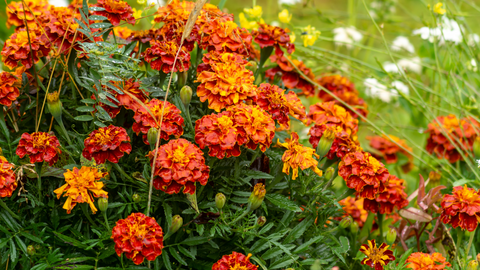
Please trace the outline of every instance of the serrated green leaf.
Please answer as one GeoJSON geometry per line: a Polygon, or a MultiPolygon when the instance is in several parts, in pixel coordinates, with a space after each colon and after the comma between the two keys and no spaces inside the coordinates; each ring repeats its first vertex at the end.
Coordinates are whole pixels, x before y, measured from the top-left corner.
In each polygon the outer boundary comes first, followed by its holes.
{"type": "Polygon", "coordinates": [[[94,119],[91,115],[80,115],[82,116],[78,116],[74,118],[75,120],[80,121],[90,121],[94,119]]]}
{"type": "Polygon", "coordinates": [[[293,263],[294,261],[293,259],[288,256],[285,256],[285,257],[278,260],[273,263],[272,263],[268,269],[273,269],[284,268],[289,265],[293,263]]]}
{"type": "Polygon", "coordinates": [[[168,252],[164,249],[162,252],[162,258],[165,265],[168,270],[173,270],[170,260],[169,255],[168,257],[168,252]]]}
{"type": "Polygon", "coordinates": [[[247,170],[245,174],[247,179],[272,179],[275,177],[267,173],[261,171],[253,170],[247,170]]]}
{"type": "Polygon", "coordinates": [[[195,256],[188,250],[185,248],[181,246],[178,246],[178,250],[186,256],[194,260],[195,260],[195,256]]]}
{"type": "Polygon", "coordinates": [[[344,236],[340,236],[341,249],[341,253],[347,253],[350,248],[349,240],[344,236]]]}
{"type": "Polygon", "coordinates": [[[270,249],[264,253],[261,257],[262,259],[267,260],[274,258],[284,253],[282,249],[278,247],[277,247],[270,249]]]}
{"type": "Polygon", "coordinates": [[[182,259],[180,255],[173,247],[169,247],[169,251],[176,260],[182,264],[186,266],[187,266],[187,265],[186,261],[182,259]]]}
{"type": "Polygon", "coordinates": [[[311,245],[323,239],[323,236],[317,236],[313,238],[299,246],[295,249],[293,253],[300,253],[304,251],[311,245]]]}
{"type": "Polygon", "coordinates": [[[181,242],[181,244],[183,244],[191,246],[198,245],[204,243],[208,241],[208,237],[198,236],[194,236],[196,237],[192,237],[188,238],[181,242]]]}
{"type": "Polygon", "coordinates": [[[18,235],[15,235],[15,241],[20,248],[21,251],[25,254],[27,254],[27,248],[24,242],[20,239],[18,235]]]}
{"type": "Polygon", "coordinates": [[[267,196],[264,197],[273,204],[283,209],[284,209],[296,212],[302,212],[302,211],[299,206],[298,206],[293,202],[286,197],[282,195],[274,193],[273,193],[265,195],[267,196]]]}
{"type": "Polygon", "coordinates": [[[271,229],[274,225],[274,223],[272,222],[270,223],[269,223],[265,225],[262,228],[259,232],[259,234],[261,234],[265,233],[271,229]]]}
{"type": "Polygon", "coordinates": [[[12,262],[15,262],[17,258],[17,252],[16,247],[14,243],[13,239],[10,239],[10,260],[11,258],[12,262]]]}
{"type": "Polygon", "coordinates": [[[83,249],[87,249],[89,247],[85,244],[84,244],[80,241],[71,237],[64,235],[58,232],[54,231],[53,234],[62,240],[67,244],[69,244],[83,249]]]}
{"type": "Polygon", "coordinates": [[[313,223],[313,218],[310,216],[308,216],[308,217],[294,227],[287,236],[283,242],[283,244],[287,244],[293,242],[295,239],[300,238],[307,228],[311,226],[313,223]]]}
{"type": "Polygon", "coordinates": [[[82,99],[81,102],[89,104],[96,104],[96,101],[92,99],[82,99]]]}

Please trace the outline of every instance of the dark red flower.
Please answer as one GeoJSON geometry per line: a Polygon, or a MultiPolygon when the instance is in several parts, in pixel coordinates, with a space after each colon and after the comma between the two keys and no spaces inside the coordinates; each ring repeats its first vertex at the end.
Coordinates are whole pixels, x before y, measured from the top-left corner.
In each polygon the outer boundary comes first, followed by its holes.
{"type": "Polygon", "coordinates": [[[373,200],[367,199],[364,200],[364,204],[363,206],[365,210],[370,211],[374,213],[380,212],[382,214],[391,214],[396,206],[398,211],[399,210],[407,206],[409,203],[407,199],[407,195],[404,190],[405,189],[404,180],[400,179],[396,176],[390,174],[389,178],[386,185],[386,189],[382,192],[379,193],[378,197],[373,200]]]}
{"type": "Polygon", "coordinates": [[[361,264],[370,266],[376,270],[383,270],[385,265],[392,261],[396,260],[392,251],[388,249],[390,247],[384,243],[383,243],[377,248],[375,240],[368,240],[368,244],[363,244],[359,250],[367,256],[367,257],[362,260],[361,264]]]}
{"type": "Polygon", "coordinates": [[[93,158],[97,164],[103,164],[107,160],[114,163],[118,163],[119,159],[124,156],[125,153],[129,154],[131,152],[132,148],[130,144],[130,138],[124,128],[111,125],[107,127],[101,127],[97,130],[94,130],[84,142],[85,147],[82,153],[85,158],[89,160],[93,158]]]}
{"type": "Polygon", "coordinates": [[[218,261],[212,266],[212,270],[257,270],[258,268],[249,261],[249,258],[253,255],[249,253],[246,257],[244,254],[234,252],[230,255],[225,255],[218,261]]]}
{"type": "Polygon", "coordinates": [[[20,140],[16,150],[16,154],[22,159],[25,155],[28,155],[30,159],[30,163],[42,162],[44,161],[48,162],[51,167],[56,163],[61,152],[60,148],[60,143],[56,137],[45,132],[35,132],[31,134],[27,133],[23,133],[20,140]]]}
{"type": "Polygon", "coordinates": [[[38,63],[40,57],[47,56],[50,51],[50,43],[47,37],[39,29],[31,28],[29,29],[28,34],[26,29],[22,28],[23,29],[18,29],[7,39],[1,52],[3,64],[11,69],[15,69],[18,65],[18,61],[29,70],[37,61],[38,63]],[[33,62],[32,59],[32,54],[33,56],[33,62]]]}
{"type": "Polygon", "coordinates": [[[5,71],[0,73],[0,104],[6,106],[11,106],[12,102],[16,100],[20,93],[18,87],[17,87],[20,82],[21,85],[21,78],[18,78],[13,74],[5,71]]]}
{"type": "Polygon", "coordinates": [[[151,47],[146,50],[144,54],[145,61],[149,63],[153,69],[162,71],[166,74],[179,71],[181,72],[189,70],[190,65],[190,55],[186,49],[182,46],[175,63],[175,58],[177,54],[179,47],[176,41],[159,41],[154,40],[150,41],[151,47]]]}
{"type": "Polygon", "coordinates": [[[266,24],[262,23],[258,23],[259,27],[258,30],[254,30],[252,33],[255,42],[257,42],[260,46],[260,48],[271,47],[275,47],[275,54],[278,56],[283,56],[283,52],[280,47],[285,48],[289,54],[293,53],[295,49],[295,44],[291,43],[290,36],[287,34],[290,32],[288,29],[284,29],[279,27],[266,24]]]}
{"type": "Polygon", "coordinates": [[[110,22],[115,26],[119,25],[121,20],[125,21],[132,25],[135,25],[135,19],[133,16],[133,11],[131,7],[127,2],[120,0],[98,0],[96,4],[92,6],[96,7],[100,7],[106,9],[101,11],[94,11],[93,14],[102,16],[107,17],[110,22]]]}
{"type": "Polygon", "coordinates": [[[441,202],[442,212],[440,219],[446,224],[451,224],[453,228],[460,227],[465,230],[472,232],[475,230],[480,222],[480,191],[476,191],[472,188],[466,186],[457,186],[453,188],[453,194],[446,194],[441,202]]]}
{"type": "Polygon", "coordinates": [[[17,185],[16,176],[13,170],[14,166],[13,164],[9,163],[5,157],[1,156],[0,157],[0,198],[3,197],[10,197],[15,189],[17,188],[17,185]]]}

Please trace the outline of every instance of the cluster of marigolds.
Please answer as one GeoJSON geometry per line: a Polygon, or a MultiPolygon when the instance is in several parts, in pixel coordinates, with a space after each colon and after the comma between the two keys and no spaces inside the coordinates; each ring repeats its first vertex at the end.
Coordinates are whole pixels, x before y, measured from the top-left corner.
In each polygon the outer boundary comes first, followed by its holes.
{"type": "MultiPolygon", "coordinates": [[[[405,141],[391,135],[369,137],[371,148],[376,150],[375,154],[364,152],[357,138],[358,122],[368,115],[367,105],[349,80],[339,75],[324,76],[317,79],[302,61],[291,59],[284,51],[290,54],[296,50],[288,30],[256,21],[252,31],[237,26],[232,15],[225,13],[208,3],[203,6],[188,36],[183,41],[182,36],[195,3],[175,0],[156,11],[154,22],[163,26],[143,31],[134,31],[118,25],[123,21],[135,25],[132,7],[120,0],[99,0],[91,14],[106,17],[114,26],[115,38],[130,42],[137,42],[150,45],[140,56],[154,69],[166,73],[174,72],[183,73],[190,69],[190,52],[197,46],[206,51],[196,71],[197,96],[215,112],[196,121],[194,143],[182,138],[184,122],[179,108],[168,102],[149,97],[148,93],[140,89],[140,82],[133,79],[110,83],[120,89],[123,94],[104,88],[114,99],[109,99],[116,107],[98,103],[113,119],[123,108],[134,112],[133,132],[142,136],[145,144],[155,144],[157,136],[168,142],[148,154],[151,165],[155,164],[153,186],[169,194],[181,193],[195,194],[196,183],[206,185],[210,172],[201,149],[208,148],[208,155],[220,159],[240,156],[242,147],[264,151],[271,146],[276,130],[291,130],[290,116],[310,127],[309,140],[313,148],[300,144],[298,133],[290,132],[291,138],[276,144],[286,149],[281,159],[284,163],[283,172],[295,180],[299,170],[311,169],[321,177],[323,172],[317,167],[319,159],[339,160],[338,173],[357,194],[340,201],[346,216],[350,215],[360,227],[365,223],[368,212],[386,214],[397,220],[401,217],[395,212],[409,204],[405,190],[405,181],[390,173],[380,159],[388,163],[396,163],[400,152],[408,158],[408,163],[402,167],[406,172],[413,167],[412,150],[405,141]],[[299,95],[310,97],[316,94],[323,102],[311,106],[308,113],[295,92],[267,83],[255,85],[256,66],[261,54],[272,54],[269,60],[275,65],[263,74],[271,83],[279,78],[286,89],[300,89],[299,95]]],[[[16,27],[14,34],[6,41],[1,54],[4,65],[14,71],[0,73],[0,104],[9,107],[15,102],[22,84],[22,73],[32,80],[31,68],[43,57],[54,57],[77,50],[80,58],[82,52],[78,42],[87,42],[88,38],[80,31],[78,22],[83,20],[78,10],[83,4],[75,1],[68,7],[53,7],[45,0],[27,0],[23,2],[12,2],[7,6],[8,25],[16,27]]],[[[164,235],[156,220],[141,213],[133,213],[127,218],[118,221],[111,232],[118,256],[123,253],[137,265],[146,259],[152,261],[162,253],[164,235]]],[[[427,127],[429,135],[426,150],[453,163],[464,158],[464,153],[470,152],[480,139],[478,135],[480,124],[471,118],[459,119],[452,115],[439,117],[427,127]]],[[[101,180],[107,173],[85,166],[64,172],[66,183],[54,191],[58,198],[67,197],[63,207],[69,214],[77,203],[88,203],[93,213],[97,212],[93,197],[109,198],[101,180]]],[[[117,162],[132,150],[129,136],[124,128],[111,125],[93,130],[84,142],[83,156],[100,164],[117,162]]],[[[480,221],[480,192],[466,186],[454,188],[453,194],[445,195],[441,203],[441,222],[473,232],[480,221]]],[[[43,132],[23,133],[15,153],[21,158],[28,156],[32,164],[41,164],[45,161],[52,165],[58,161],[62,146],[54,134],[43,132]]],[[[374,239],[360,248],[367,257],[361,262],[378,270],[395,259],[388,245],[384,243],[377,247],[374,239]]],[[[418,252],[408,258],[407,267],[413,269],[440,269],[451,264],[439,253],[427,254],[418,252]]],[[[1,156],[0,197],[10,197],[17,186],[13,165],[1,156]]],[[[234,252],[213,264],[213,269],[258,269],[249,260],[250,256],[234,252]]],[[[48,105],[53,114],[60,101],[58,92],[48,93],[48,105]]],[[[182,88],[181,94],[191,96],[191,88],[182,88]]],[[[264,186],[257,186],[256,192],[265,196],[264,186]]],[[[93,42],[103,39],[98,36],[93,42]]]]}

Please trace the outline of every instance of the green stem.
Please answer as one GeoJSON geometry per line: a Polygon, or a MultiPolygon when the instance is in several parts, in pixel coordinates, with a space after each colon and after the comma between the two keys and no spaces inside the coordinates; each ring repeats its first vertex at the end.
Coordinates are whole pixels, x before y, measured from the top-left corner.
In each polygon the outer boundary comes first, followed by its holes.
{"type": "Polygon", "coordinates": [[[63,123],[63,121],[60,117],[60,119],[56,119],[59,124],[60,128],[61,126],[62,131],[64,134],[66,138],[69,145],[72,145],[72,143],[67,131],[63,123]]]}
{"type": "Polygon", "coordinates": [[[189,104],[185,106],[185,112],[189,126],[193,133],[195,133],[195,129],[194,129],[192,121],[190,115],[189,108],[189,104]]]}
{"type": "Polygon", "coordinates": [[[3,105],[1,109],[0,107],[0,125],[2,129],[4,135],[7,140],[8,144],[10,144],[10,134],[5,122],[5,118],[4,114],[3,105]]]}
{"type": "Polygon", "coordinates": [[[384,243],[383,228],[383,223],[384,215],[379,212],[378,211],[377,216],[378,226],[380,231],[379,240],[380,240],[379,243],[384,243]]]}
{"type": "Polygon", "coordinates": [[[355,0],[350,0],[348,1],[349,19],[349,25],[351,26],[355,26],[356,17],[355,8],[355,0]]]}
{"type": "Polygon", "coordinates": [[[229,224],[229,225],[233,225],[234,224],[244,217],[249,213],[251,212],[248,209],[246,210],[239,216],[233,221],[230,223],[229,224]]]}
{"type": "Polygon", "coordinates": [[[465,258],[464,262],[466,262],[463,264],[467,265],[467,262],[470,249],[472,245],[473,240],[476,233],[476,228],[470,235],[469,240],[465,254],[465,258]]]}
{"type": "Polygon", "coordinates": [[[84,213],[84,214],[87,218],[91,224],[91,225],[96,226],[97,226],[95,222],[92,219],[89,212],[88,211],[87,206],[88,208],[88,204],[84,203],[81,203],[81,208],[84,213]]]}
{"type": "MultiPolygon", "coordinates": [[[[462,245],[463,237],[464,235],[464,231],[462,229],[458,229],[457,238],[456,246],[458,250],[462,245]]],[[[457,253],[457,258],[458,256],[458,251],[457,253]]]]}
{"type": "Polygon", "coordinates": [[[103,211],[102,213],[104,218],[106,227],[109,232],[111,232],[111,229],[109,225],[107,216],[106,211],[103,211]]]}
{"type": "Polygon", "coordinates": [[[4,201],[0,199],[0,206],[5,210],[13,217],[19,220],[20,220],[20,217],[13,212],[5,203],[4,201]]]}
{"type": "Polygon", "coordinates": [[[328,181],[322,190],[323,191],[327,190],[331,185],[332,184],[334,179],[336,178],[338,174],[338,170],[335,170],[335,172],[331,178],[329,181],[328,179],[328,181]]]}
{"type": "Polygon", "coordinates": [[[349,189],[336,200],[339,201],[340,201],[353,194],[354,194],[355,190],[353,189],[349,189]]]}
{"type": "Polygon", "coordinates": [[[120,172],[120,174],[124,176],[129,180],[133,182],[135,182],[135,180],[122,169],[118,164],[119,163],[112,163],[112,165],[116,170],[120,172]]]}
{"type": "Polygon", "coordinates": [[[38,198],[41,203],[42,201],[42,191],[41,193],[42,187],[41,173],[43,162],[36,162],[35,165],[35,170],[37,174],[37,180],[38,198]]]}
{"type": "Polygon", "coordinates": [[[275,175],[276,175],[274,179],[273,179],[271,183],[270,182],[266,188],[266,190],[267,192],[275,186],[282,180],[285,175],[282,170],[283,168],[284,167],[280,164],[278,167],[280,168],[278,169],[275,175]]]}

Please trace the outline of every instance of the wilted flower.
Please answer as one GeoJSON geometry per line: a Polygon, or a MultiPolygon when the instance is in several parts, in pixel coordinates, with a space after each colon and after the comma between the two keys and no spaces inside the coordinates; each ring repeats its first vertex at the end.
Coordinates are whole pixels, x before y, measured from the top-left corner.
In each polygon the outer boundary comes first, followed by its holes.
{"type": "Polygon", "coordinates": [[[312,27],[311,25],[307,25],[309,26],[303,28],[301,37],[303,41],[304,47],[313,46],[313,45],[318,38],[318,36],[322,33],[314,28],[316,27],[312,27]]]}
{"type": "Polygon", "coordinates": [[[242,269],[243,270],[257,270],[257,266],[256,266],[251,263],[250,264],[249,258],[253,255],[248,253],[248,257],[240,253],[234,252],[230,255],[225,255],[218,261],[212,266],[212,270],[238,269],[238,270],[242,269]]]}
{"type": "Polygon", "coordinates": [[[438,270],[445,269],[445,267],[451,267],[451,265],[440,253],[436,252],[432,254],[425,253],[419,252],[415,252],[408,257],[406,261],[406,267],[410,269],[417,270],[422,270],[426,269],[433,270],[438,270]]]}
{"type": "Polygon", "coordinates": [[[132,260],[136,265],[141,264],[145,258],[150,261],[154,261],[157,256],[161,255],[163,247],[163,233],[162,229],[155,220],[156,219],[144,215],[143,213],[133,213],[125,219],[120,219],[112,230],[112,235],[111,237],[115,243],[115,251],[119,257],[124,251],[127,258],[132,260]]]}
{"type": "Polygon", "coordinates": [[[285,48],[289,54],[293,53],[295,49],[294,44],[290,42],[289,30],[274,26],[262,23],[259,23],[258,30],[253,31],[252,33],[255,42],[259,44],[260,48],[271,47],[275,47],[275,54],[279,56],[283,56],[283,52],[280,47],[285,48]]]}
{"type": "MultiPolygon", "coordinates": [[[[368,212],[363,208],[364,200],[364,198],[358,198],[358,199],[349,196],[344,199],[338,202],[342,206],[342,208],[345,212],[343,216],[341,217],[351,216],[356,223],[357,223],[359,227],[363,227],[364,224],[368,216],[368,212]]],[[[337,218],[335,219],[339,220],[342,218],[337,218]]]]}
{"type": "Polygon", "coordinates": [[[97,209],[94,204],[92,194],[96,197],[108,197],[108,193],[102,189],[104,186],[104,182],[98,181],[108,173],[99,172],[97,168],[92,168],[83,166],[79,169],[75,167],[73,170],[67,170],[64,174],[66,184],[53,191],[57,196],[58,200],[64,192],[63,197],[68,197],[63,207],[63,209],[67,210],[67,214],[70,214],[72,209],[74,208],[77,203],[88,203],[94,215],[96,213],[97,209]]]}
{"type": "Polygon", "coordinates": [[[335,43],[336,46],[346,46],[346,48],[351,49],[353,48],[352,44],[360,42],[362,40],[363,36],[354,26],[351,26],[347,27],[340,27],[333,30],[334,35],[333,39],[335,43]]]}
{"type": "MultiPolygon", "coordinates": [[[[205,160],[203,156],[203,152],[195,145],[184,139],[178,139],[174,140],[170,140],[167,144],[161,145],[158,150],[158,154],[156,158],[153,185],[157,189],[161,190],[169,194],[179,193],[182,187],[184,187],[183,192],[184,193],[194,194],[196,189],[195,183],[198,182],[202,185],[206,185],[209,177],[209,167],[205,165],[205,160]]],[[[148,155],[152,166],[155,151],[151,151],[148,155]]]]}
{"type": "Polygon", "coordinates": [[[283,167],[283,172],[288,175],[290,174],[290,167],[293,171],[292,180],[296,179],[298,175],[298,168],[304,170],[310,167],[317,175],[322,176],[322,171],[317,167],[318,161],[313,157],[319,158],[314,149],[309,147],[306,147],[299,143],[299,135],[295,132],[291,132],[291,138],[285,139],[285,143],[282,143],[278,140],[277,144],[287,149],[284,153],[282,157],[283,167]]]}
{"type": "Polygon", "coordinates": [[[254,188],[248,200],[248,206],[247,204],[248,211],[252,211],[258,209],[256,208],[260,207],[264,199],[266,193],[265,186],[263,183],[257,183],[254,188]]]}
{"type": "Polygon", "coordinates": [[[408,172],[411,168],[411,164],[413,157],[409,152],[412,152],[412,148],[407,145],[405,140],[403,140],[395,136],[391,135],[383,135],[381,136],[371,136],[366,139],[370,141],[370,146],[381,154],[380,156],[374,155],[377,158],[384,158],[387,164],[392,164],[398,162],[398,154],[400,153],[406,156],[409,160],[408,164],[403,167],[408,172]]]}
{"type": "Polygon", "coordinates": [[[379,193],[378,197],[372,200],[368,199],[364,199],[364,209],[371,212],[376,213],[378,212],[382,214],[389,214],[393,212],[395,207],[399,210],[407,206],[409,203],[407,199],[407,195],[404,190],[405,189],[404,180],[400,179],[396,176],[390,174],[390,175],[385,186],[386,189],[382,192],[379,193]]]}
{"type": "Polygon", "coordinates": [[[383,243],[377,248],[375,240],[367,240],[368,244],[363,244],[359,250],[367,256],[367,257],[362,260],[361,264],[370,266],[371,268],[375,268],[375,270],[382,270],[384,266],[390,262],[395,260],[395,258],[392,251],[388,249],[390,247],[384,243],[383,243]]]}
{"type": "Polygon", "coordinates": [[[29,29],[28,34],[26,29],[22,28],[23,29],[18,29],[7,39],[1,52],[3,64],[11,69],[15,69],[18,65],[18,61],[29,70],[37,61],[38,63],[40,57],[47,56],[50,51],[50,43],[46,36],[38,29],[29,29]],[[33,61],[31,60],[33,55],[33,61]]]}
{"type": "Polygon", "coordinates": [[[123,20],[132,25],[135,25],[135,19],[133,15],[133,11],[131,7],[127,2],[120,0],[98,0],[96,4],[92,6],[96,7],[100,7],[106,9],[101,11],[94,11],[93,14],[102,16],[107,17],[110,22],[115,26],[118,26],[122,20],[123,20]]]}
{"type": "Polygon", "coordinates": [[[150,43],[151,47],[146,50],[144,54],[146,62],[150,63],[151,67],[156,70],[160,70],[166,74],[179,71],[181,72],[189,70],[190,65],[190,55],[187,50],[183,47],[181,48],[174,66],[175,57],[177,56],[177,52],[179,48],[176,41],[163,41],[151,40],[150,43]]]}
{"type": "Polygon", "coordinates": [[[15,172],[13,171],[14,165],[8,162],[6,158],[4,156],[0,156],[0,198],[6,197],[10,197],[15,189],[17,188],[17,184],[15,172]]]}
{"type": "Polygon", "coordinates": [[[478,224],[480,221],[480,191],[476,191],[472,188],[468,188],[466,184],[464,187],[460,186],[453,187],[453,194],[446,194],[441,203],[442,208],[441,221],[446,224],[451,224],[453,228],[460,227],[464,230],[472,232],[476,229],[478,224]]]}
{"type": "Polygon", "coordinates": [[[130,138],[124,128],[111,125],[107,127],[102,127],[90,133],[88,138],[85,139],[84,143],[85,147],[82,153],[85,158],[89,160],[93,158],[97,164],[103,164],[107,160],[114,163],[118,163],[119,159],[124,156],[125,153],[129,154],[132,149],[130,142],[130,138]]]}
{"type": "Polygon", "coordinates": [[[142,106],[136,111],[134,117],[135,123],[133,123],[132,129],[136,134],[143,133],[143,140],[145,144],[149,145],[147,138],[147,134],[150,128],[154,127],[161,131],[161,139],[168,140],[170,136],[180,137],[183,133],[183,126],[184,120],[181,116],[181,111],[174,105],[166,101],[161,101],[157,99],[152,99],[144,105],[150,110],[148,111],[142,106]],[[162,114],[163,110],[163,115],[162,126],[159,127],[162,114]]]}
{"type": "Polygon", "coordinates": [[[267,70],[265,73],[266,77],[273,81],[278,73],[281,77],[283,83],[285,87],[289,89],[293,89],[297,88],[302,90],[302,93],[308,97],[314,96],[315,92],[315,88],[313,84],[307,81],[303,76],[305,76],[311,80],[315,80],[314,75],[311,69],[305,66],[303,62],[295,59],[291,60],[293,63],[293,65],[289,63],[287,56],[278,56],[274,54],[270,57],[270,61],[277,64],[278,66],[267,70]],[[297,69],[298,69],[302,74],[297,73],[297,69]]]}
{"type": "Polygon", "coordinates": [[[12,102],[16,100],[20,93],[18,87],[17,87],[20,82],[21,84],[21,78],[17,78],[11,73],[4,71],[0,73],[0,104],[6,106],[11,106],[12,102]]]}
{"type": "Polygon", "coordinates": [[[285,23],[289,23],[291,21],[292,15],[291,13],[290,15],[287,9],[283,9],[278,15],[278,17],[280,21],[280,22],[285,23]]]}
{"type": "Polygon", "coordinates": [[[395,38],[391,46],[391,49],[394,51],[398,51],[403,50],[413,53],[415,52],[415,48],[414,47],[411,43],[407,37],[403,36],[399,36],[395,38]]]}
{"type": "Polygon", "coordinates": [[[25,155],[28,155],[30,159],[30,163],[42,162],[44,161],[48,162],[50,166],[57,162],[58,158],[61,153],[60,147],[60,143],[56,137],[45,132],[35,132],[31,134],[27,133],[23,133],[20,140],[16,150],[16,154],[22,159],[25,155]]]}
{"type": "Polygon", "coordinates": [[[9,27],[13,26],[20,27],[25,26],[25,20],[29,27],[36,27],[37,23],[35,19],[40,23],[42,23],[47,19],[45,15],[46,15],[49,6],[49,2],[45,0],[23,0],[26,5],[24,8],[22,1],[8,3],[6,10],[7,17],[6,26],[9,27]]]}

